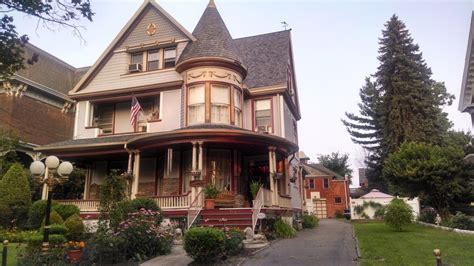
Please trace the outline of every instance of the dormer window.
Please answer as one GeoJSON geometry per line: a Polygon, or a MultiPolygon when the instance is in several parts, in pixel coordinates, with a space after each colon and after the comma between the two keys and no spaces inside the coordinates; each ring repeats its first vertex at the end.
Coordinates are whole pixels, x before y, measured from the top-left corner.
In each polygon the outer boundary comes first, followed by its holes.
{"type": "Polygon", "coordinates": [[[147,71],[152,71],[164,69],[168,68],[172,68],[175,66],[177,53],[176,52],[176,47],[166,47],[168,48],[154,49],[131,53],[131,56],[129,69],[129,73],[133,73],[147,71]]]}
{"type": "Polygon", "coordinates": [[[176,56],[176,48],[174,47],[170,48],[165,48],[164,51],[164,68],[171,68],[175,66],[176,56]]]}
{"type": "Polygon", "coordinates": [[[159,50],[152,50],[147,52],[147,71],[159,70],[159,50]]]}

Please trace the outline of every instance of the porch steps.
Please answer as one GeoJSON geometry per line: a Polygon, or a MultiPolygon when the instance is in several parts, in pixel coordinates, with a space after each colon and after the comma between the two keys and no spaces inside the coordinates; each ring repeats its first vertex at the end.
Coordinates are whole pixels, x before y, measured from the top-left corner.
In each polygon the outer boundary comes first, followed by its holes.
{"type": "Polygon", "coordinates": [[[228,208],[223,209],[208,209],[201,211],[201,218],[199,221],[199,226],[203,226],[224,227],[222,226],[231,227],[237,227],[241,229],[245,229],[247,227],[252,227],[252,209],[248,208],[234,209],[228,208]]]}

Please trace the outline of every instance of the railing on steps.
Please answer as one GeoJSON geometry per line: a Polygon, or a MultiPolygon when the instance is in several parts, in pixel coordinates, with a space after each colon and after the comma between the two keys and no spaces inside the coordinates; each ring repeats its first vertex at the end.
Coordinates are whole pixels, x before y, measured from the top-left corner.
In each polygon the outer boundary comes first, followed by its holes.
{"type": "Polygon", "coordinates": [[[160,208],[164,209],[171,208],[187,208],[189,207],[192,200],[191,196],[191,192],[186,194],[177,196],[158,196],[152,197],[160,208]]]}
{"type": "Polygon", "coordinates": [[[263,205],[266,207],[271,207],[273,205],[272,200],[272,194],[273,192],[271,190],[263,188],[261,188],[263,193],[263,205]]]}
{"type": "Polygon", "coordinates": [[[58,202],[65,205],[73,205],[77,206],[80,210],[82,212],[98,212],[100,200],[85,200],[79,199],[77,200],[57,200],[57,202],[58,202]]]}
{"type": "Polygon", "coordinates": [[[188,209],[187,220],[187,228],[189,229],[195,221],[196,220],[204,205],[204,194],[202,189],[196,196],[190,205],[188,209]]]}
{"type": "Polygon", "coordinates": [[[254,232],[255,230],[258,219],[258,214],[260,213],[261,209],[264,204],[264,191],[262,187],[261,186],[255,198],[252,202],[253,202],[252,215],[252,228],[254,232]]]}

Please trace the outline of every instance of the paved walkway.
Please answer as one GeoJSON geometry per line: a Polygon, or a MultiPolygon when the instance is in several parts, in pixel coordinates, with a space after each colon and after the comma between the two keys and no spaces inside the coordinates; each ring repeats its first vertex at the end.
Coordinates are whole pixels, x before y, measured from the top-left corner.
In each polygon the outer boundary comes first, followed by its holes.
{"type": "Polygon", "coordinates": [[[184,250],[182,245],[177,245],[173,246],[172,251],[170,254],[163,256],[159,256],[152,259],[141,264],[141,266],[150,266],[161,265],[166,266],[183,265],[187,265],[193,261],[190,257],[189,258],[184,250]]]}
{"type": "Polygon", "coordinates": [[[353,239],[352,228],[351,224],[336,220],[330,219],[325,219],[320,221],[320,225],[315,229],[306,229],[299,232],[296,238],[280,240],[275,243],[268,248],[247,259],[243,264],[248,266],[273,265],[289,265],[293,266],[300,265],[339,265],[343,266],[348,265],[357,265],[357,262],[353,260],[357,257],[355,240],[353,239]]]}

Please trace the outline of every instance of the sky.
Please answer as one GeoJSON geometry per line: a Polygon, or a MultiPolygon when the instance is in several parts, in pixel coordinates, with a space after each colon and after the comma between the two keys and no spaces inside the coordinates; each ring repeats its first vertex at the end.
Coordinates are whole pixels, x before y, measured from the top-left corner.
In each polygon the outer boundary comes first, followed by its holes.
{"type": "MultiPolygon", "coordinates": [[[[348,153],[355,176],[353,183],[358,184],[357,169],[363,166],[364,153],[361,147],[352,143],[350,136],[341,122],[347,112],[358,112],[359,91],[366,77],[374,73],[378,65],[378,39],[386,21],[395,13],[404,21],[414,40],[419,46],[435,80],[445,82],[448,92],[457,97],[453,105],[444,108],[457,130],[471,130],[471,122],[468,115],[457,110],[467,46],[471,13],[474,7],[474,1],[341,1],[239,0],[216,0],[216,5],[231,34],[235,38],[283,30],[282,21],[286,22],[292,30],[292,42],[300,106],[302,118],[299,122],[299,147],[316,163],[318,154],[327,154],[334,152],[348,153]]],[[[29,35],[31,43],[76,67],[91,66],[143,2],[139,0],[91,0],[95,15],[92,22],[83,20],[78,23],[85,28],[81,31],[84,42],[75,36],[70,29],[38,25],[37,20],[21,14],[14,15],[18,32],[29,35]]],[[[156,0],[160,5],[191,33],[207,5],[208,0],[156,0]]]]}

